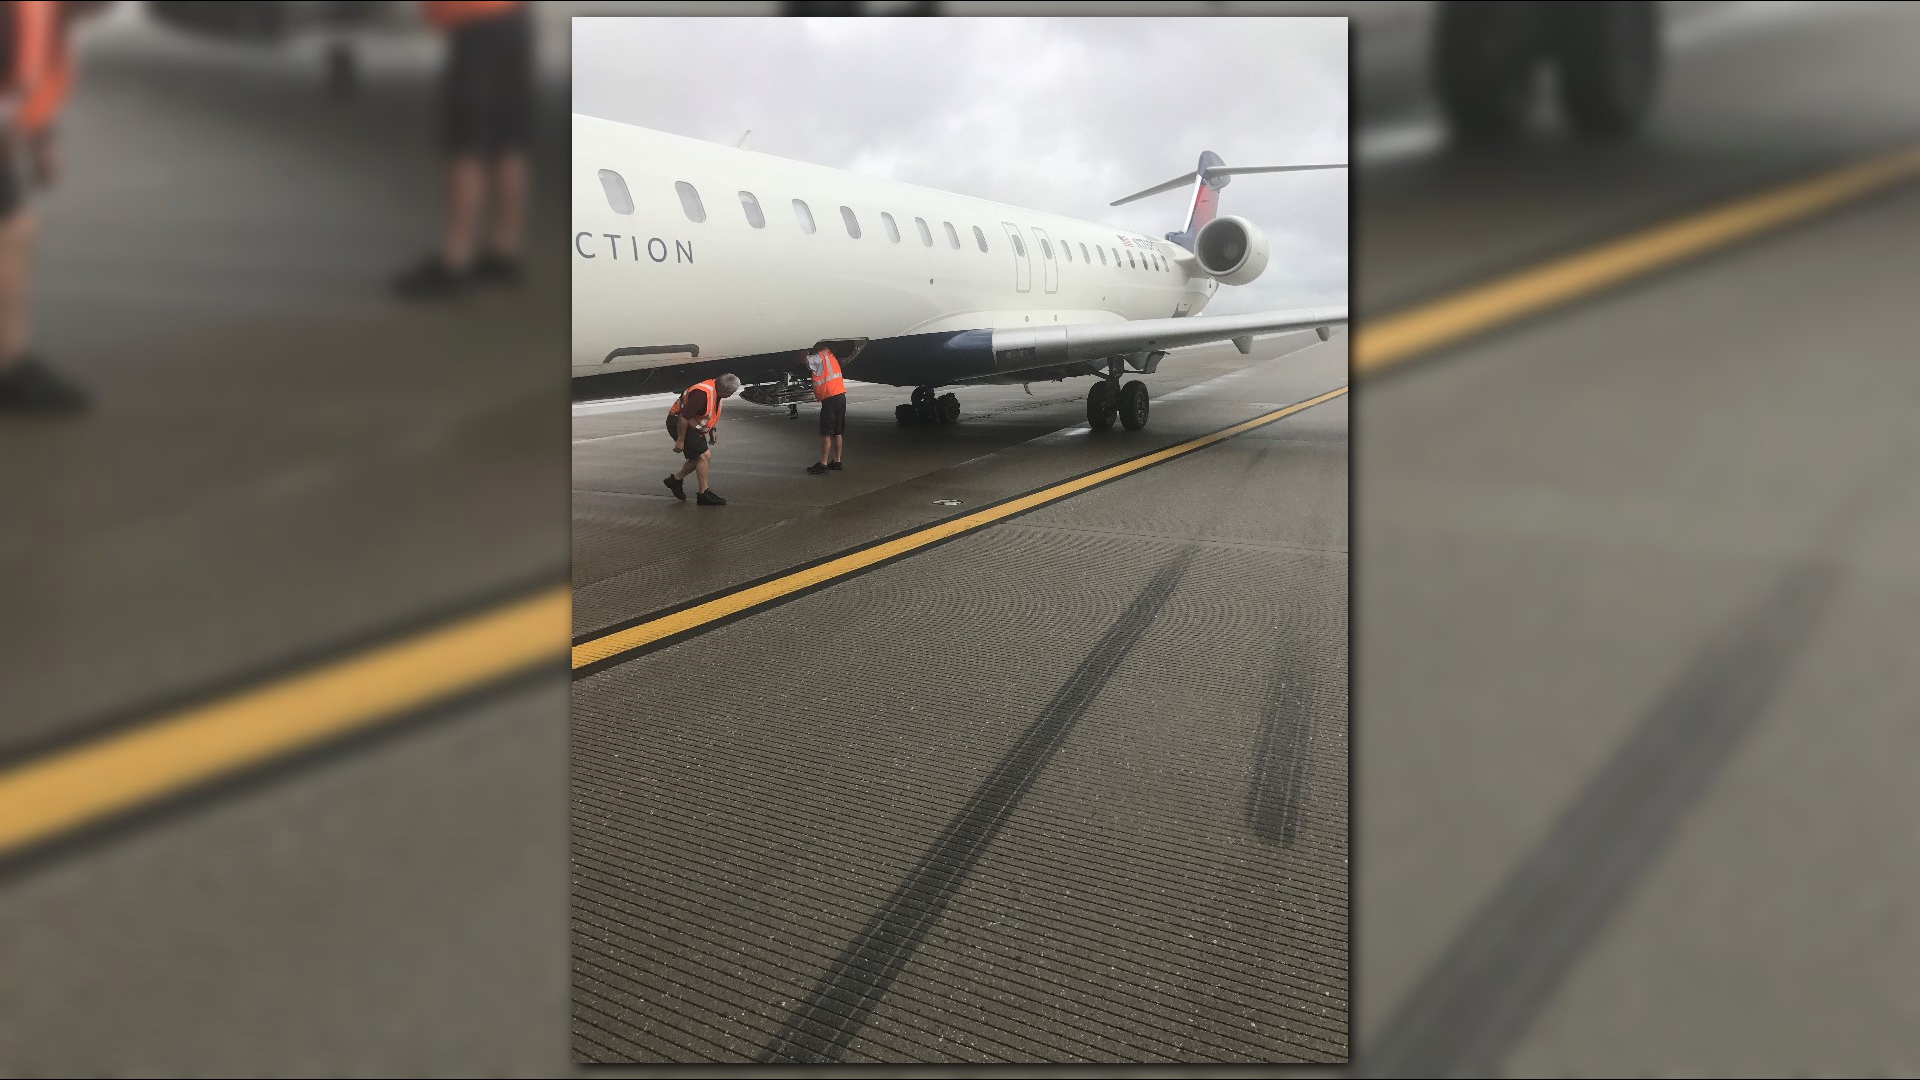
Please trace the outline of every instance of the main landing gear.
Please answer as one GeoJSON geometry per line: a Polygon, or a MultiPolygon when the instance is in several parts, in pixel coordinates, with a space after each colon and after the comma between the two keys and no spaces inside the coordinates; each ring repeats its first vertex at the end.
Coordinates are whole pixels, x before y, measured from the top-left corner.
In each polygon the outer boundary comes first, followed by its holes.
{"type": "Polygon", "coordinates": [[[960,404],[956,395],[951,392],[936,396],[935,387],[921,386],[913,390],[910,403],[896,406],[896,418],[899,423],[951,424],[958,421],[960,414],[960,404]]]}
{"type": "Polygon", "coordinates": [[[1146,425],[1149,413],[1150,393],[1144,382],[1135,379],[1121,386],[1118,375],[1102,378],[1090,388],[1087,398],[1087,414],[1090,427],[1096,431],[1110,429],[1117,415],[1123,427],[1130,431],[1141,430],[1146,425]]]}

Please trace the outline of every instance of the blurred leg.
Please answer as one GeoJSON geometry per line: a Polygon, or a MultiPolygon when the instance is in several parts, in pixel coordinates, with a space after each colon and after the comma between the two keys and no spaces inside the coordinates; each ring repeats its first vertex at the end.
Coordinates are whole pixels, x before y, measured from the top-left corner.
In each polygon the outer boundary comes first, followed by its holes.
{"type": "Polygon", "coordinates": [[[28,339],[27,304],[28,267],[35,230],[35,222],[30,212],[22,208],[0,221],[0,366],[9,366],[20,360],[25,353],[28,339]]]}
{"type": "Polygon", "coordinates": [[[486,176],[482,149],[484,97],[480,80],[482,73],[471,26],[451,32],[439,92],[439,141],[446,160],[440,238],[435,251],[401,274],[393,284],[402,296],[414,299],[433,299],[457,296],[465,290],[474,257],[486,176]]]}
{"type": "MultiPolygon", "coordinates": [[[[19,198],[18,186],[9,184],[0,193],[5,205],[0,205],[0,411],[27,413],[71,413],[86,408],[88,394],[29,353],[28,292],[32,248],[37,230],[36,220],[19,198]]],[[[0,170],[12,167],[0,154],[0,170]]]]}
{"type": "Polygon", "coordinates": [[[482,278],[508,283],[519,279],[530,178],[528,151],[532,137],[534,102],[533,35],[532,20],[524,9],[488,24],[480,35],[484,85],[483,135],[490,159],[488,172],[492,202],[487,250],[481,255],[477,269],[482,278]]]}
{"type": "Polygon", "coordinates": [[[457,271],[464,270],[472,263],[478,222],[484,197],[485,168],[479,158],[464,156],[453,159],[448,166],[445,215],[443,221],[441,256],[447,268],[457,271]]]}

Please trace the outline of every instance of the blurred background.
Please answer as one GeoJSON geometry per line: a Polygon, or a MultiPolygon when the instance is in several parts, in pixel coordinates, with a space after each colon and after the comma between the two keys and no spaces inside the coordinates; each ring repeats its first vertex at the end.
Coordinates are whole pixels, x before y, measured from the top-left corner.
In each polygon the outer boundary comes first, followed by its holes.
{"type": "MultiPolygon", "coordinates": [[[[57,116],[54,183],[25,196],[35,230],[23,285],[30,351],[84,410],[0,409],[0,806],[60,762],[177,717],[564,583],[568,553],[567,281],[563,258],[567,19],[574,13],[911,16],[1347,13],[1354,18],[1355,592],[1355,1072],[1377,1075],[1911,1074],[1920,1069],[1920,841],[1911,807],[1920,608],[1920,375],[1910,314],[1920,281],[1920,167],[1885,155],[1920,146],[1920,5],[1691,2],[1587,5],[1358,3],[537,4],[532,8],[526,238],[517,280],[395,291],[440,245],[445,183],[436,108],[445,37],[410,3],[118,3],[73,28],[74,84],[57,116]],[[1726,242],[1686,246],[1710,224],[1726,242]]],[[[326,743],[146,795],[120,773],[87,772],[87,794],[131,793],[73,829],[0,826],[0,1073],[553,1075],[568,1071],[567,684],[556,625],[550,661],[506,666],[326,743]]],[[[1205,108],[1207,62],[1170,42],[1163,54],[1115,59],[1205,108]]],[[[689,94],[726,72],[678,71],[665,84],[689,94]]],[[[40,161],[15,140],[16,173],[40,161]]]]}

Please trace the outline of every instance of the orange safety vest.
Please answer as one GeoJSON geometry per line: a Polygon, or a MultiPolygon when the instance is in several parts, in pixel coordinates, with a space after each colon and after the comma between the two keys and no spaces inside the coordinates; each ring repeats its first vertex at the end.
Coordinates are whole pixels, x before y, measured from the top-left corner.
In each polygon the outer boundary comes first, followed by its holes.
{"type": "Polygon", "coordinates": [[[72,81],[72,66],[64,41],[60,3],[41,0],[23,0],[10,5],[14,16],[14,51],[11,76],[2,92],[16,104],[15,122],[20,130],[31,135],[45,130],[52,122],[65,100],[72,81]]]}
{"type": "Polygon", "coordinates": [[[829,349],[824,347],[809,355],[809,365],[816,401],[822,402],[845,391],[842,374],[836,355],[829,349]]]}
{"type": "Polygon", "coordinates": [[[465,24],[506,13],[520,6],[525,0],[423,0],[422,5],[427,23],[442,31],[454,29],[465,24]]]}
{"type": "Polygon", "coordinates": [[[679,416],[687,395],[695,390],[703,390],[707,395],[709,403],[706,417],[702,420],[689,422],[694,430],[709,431],[717,424],[720,417],[722,399],[718,393],[715,380],[709,379],[690,387],[677,397],[670,408],[670,415],[679,416]]]}

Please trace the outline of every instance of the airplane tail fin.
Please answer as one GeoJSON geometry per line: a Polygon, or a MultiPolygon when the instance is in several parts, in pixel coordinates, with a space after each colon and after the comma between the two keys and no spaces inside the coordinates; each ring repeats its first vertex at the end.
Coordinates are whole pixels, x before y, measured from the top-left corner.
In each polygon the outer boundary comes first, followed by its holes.
{"type": "Polygon", "coordinates": [[[1117,200],[1109,205],[1117,206],[1192,184],[1192,195],[1188,219],[1183,230],[1166,234],[1166,239],[1190,251],[1200,230],[1217,216],[1220,189],[1227,185],[1231,176],[1240,174],[1306,171],[1348,168],[1346,164],[1228,167],[1216,153],[1209,150],[1203,152],[1194,171],[1117,200]]]}

